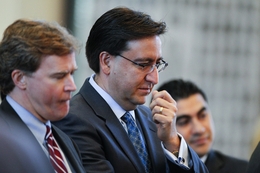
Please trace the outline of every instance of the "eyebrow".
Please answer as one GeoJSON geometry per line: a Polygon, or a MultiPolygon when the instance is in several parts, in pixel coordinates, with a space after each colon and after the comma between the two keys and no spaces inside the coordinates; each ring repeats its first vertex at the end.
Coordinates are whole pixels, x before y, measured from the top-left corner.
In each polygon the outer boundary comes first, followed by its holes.
{"type": "MultiPolygon", "coordinates": [[[[178,115],[176,121],[176,122],[182,119],[189,118],[190,118],[190,115],[186,114],[181,114],[183,115],[178,115]]],[[[205,106],[203,107],[195,114],[199,115],[200,114],[207,109],[205,106]]]]}
{"type": "Polygon", "coordinates": [[[64,74],[68,74],[73,72],[73,73],[78,70],[78,67],[77,67],[72,70],[68,70],[53,72],[55,73],[50,74],[51,76],[54,75],[64,74]]]}
{"type": "MultiPolygon", "coordinates": [[[[141,62],[142,61],[147,61],[152,62],[155,60],[152,58],[147,57],[143,58],[140,57],[135,59],[132,61],[137,61],[141,62]]],[[[156,62],[164,59],[162,58],[164,57],[158,57],[160,58],[156,59],[156,62]]]]}

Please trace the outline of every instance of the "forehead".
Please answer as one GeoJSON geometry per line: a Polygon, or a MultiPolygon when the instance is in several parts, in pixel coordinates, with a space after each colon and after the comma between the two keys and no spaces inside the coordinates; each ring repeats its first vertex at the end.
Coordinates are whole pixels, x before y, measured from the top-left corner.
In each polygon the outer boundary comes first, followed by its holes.
{"type": "Polygon", "coordinates": [[[204,99],[201,94],[193,94],[187,98],[181,99],[177,101],[177,109],[178,107],[177,115],[188,114],[195,114],[199,112],[203,107],[208,108],[208,104],[207,103],[204,99]]]}
{"type": "Polygon", "coordinates": [[[57,55],[49,55],[43,58],[42,59],[39,69],[49,69],[49,71],[62,70],[74,69],[77,68],[76,60],[75,57],[75,53],[71,53],[71,54],[59,56],[57,55]]]}
{"type": "Polygon", "coordinates": [[[148,37],[136,40],[132,40],[127,43],[128,51],[126,52],[133,54],[135,54],[136,57],[146,57],[144,56],[151,57],[155,56],[157,57],[161,57],[162,52],[161,49],[161,40],[159,36],[150,36],[152,37],[148,37]]]}

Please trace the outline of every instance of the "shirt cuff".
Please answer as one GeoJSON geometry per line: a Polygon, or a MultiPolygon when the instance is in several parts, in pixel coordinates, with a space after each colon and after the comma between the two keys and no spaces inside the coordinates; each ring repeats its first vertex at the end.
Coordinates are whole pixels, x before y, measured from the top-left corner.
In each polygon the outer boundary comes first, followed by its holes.
{"type": "Polygon", "coordinates": [[[189,168],[188,164],[190,160],[189,160],[190,158],[187,145],[186,142],[182,136],[178,132],[178,136],[179,136],[181,141],[180,144],[179,153],[178,158],[164,147],[163,142],[161,142],[162,147],[167,158],[173,162],[175,162],[179,164],[181,164],[188,168],[189,168]]]}

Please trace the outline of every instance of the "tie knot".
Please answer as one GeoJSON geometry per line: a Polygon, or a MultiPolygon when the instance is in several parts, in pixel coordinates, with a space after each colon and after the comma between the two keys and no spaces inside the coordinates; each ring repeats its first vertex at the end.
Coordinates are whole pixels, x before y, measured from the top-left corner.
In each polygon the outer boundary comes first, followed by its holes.
{"type": "Polygon", "coordinates": [[[128,112],[127,112],[120,118],[127,124],[130,122],[134,121],[132,115],[128,112]]]}

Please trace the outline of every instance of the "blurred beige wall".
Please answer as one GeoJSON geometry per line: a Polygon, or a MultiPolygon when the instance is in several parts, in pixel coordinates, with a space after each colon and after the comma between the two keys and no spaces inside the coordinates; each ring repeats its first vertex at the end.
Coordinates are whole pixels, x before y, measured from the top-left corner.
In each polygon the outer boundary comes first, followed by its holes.
{"type": "Polygon", "coordinates": [[[39,19],[45,20],[48,21],[56,21],[62,25],[66,24],[65,23],[65,2],[67,1],[61,0],[0,0],[0,5],[1,9],[0,14],[1,14],[0,23],[0,39],[2,39],[2,36],[4,31],[6,27],[16,20],[20,18],[39,19]]]}

